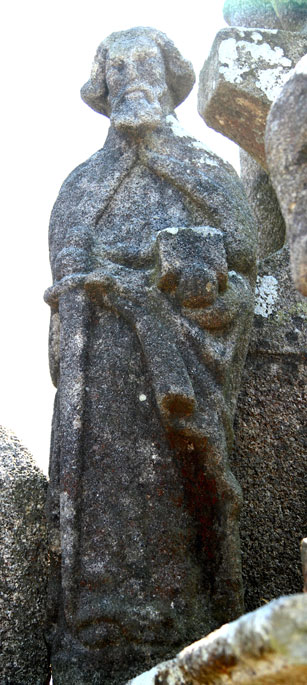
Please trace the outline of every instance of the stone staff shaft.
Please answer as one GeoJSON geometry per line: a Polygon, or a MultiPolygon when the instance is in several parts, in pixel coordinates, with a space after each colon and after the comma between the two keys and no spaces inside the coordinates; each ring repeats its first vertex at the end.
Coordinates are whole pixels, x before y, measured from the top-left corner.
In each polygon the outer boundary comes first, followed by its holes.
{"type": "Polygon", "coordinates": [[[57,256],[55,267],[56,282],[45,294],[45,301],[52,306],[58,308],[60,321],[59,377],[58,388],[60,415],[60,472],[59,483],[61,559],[62,586],[64,594],[64,608],[67,622],[72,625],[74,612],[74,593],[79,551],[79,519],[82,494],[80,487],[80,474],[82,470],[83,418],[84,407],[85,377],[84,369],[86,349],[86,334],[89,310],[89,301],[84,289],[84,279],[89,268],[91,235],[87,227],[76,226],[68,230],[64,247],[57,256]]]}

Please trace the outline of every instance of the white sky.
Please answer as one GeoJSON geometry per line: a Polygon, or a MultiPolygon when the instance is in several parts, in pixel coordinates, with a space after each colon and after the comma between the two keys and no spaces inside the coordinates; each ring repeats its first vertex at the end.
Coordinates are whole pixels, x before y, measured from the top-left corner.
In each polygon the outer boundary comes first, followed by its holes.
{"type": "MultiPolygon", "coordinates": [[[[2,226],[1,235],[1,380],[0,423],[15,432],[43,469],[47,472],[50,428],[54,393],[48,370],[48,338],[49,308],[43,301],[43,292],[51,283],[47,244],[49,215],[61,184],[73,168],[103,146],[108,126],[108,120],[90,109],[80,100],[79,89],[89,77],[91,64],[98,44],[111,32],[142,25],[154,27],[163,31],[173,40],[184,56],[192,61],[197,76],[209,51],[216,32],[225,25],[222,15],[223,0],[189,0],[180,4],[177,0],[138,0],[105,2],[94,0],[83,2],[76,0],[9,0],[1,12],[2,34],[0,45],[2,70],[1,79],[2,100],[1,115],[2,198],[1,203],[2,226]]],[[[196,137],[207,142],[212,149],[237,164],[237,152],[234,144],[205,127],[196,110],[196,88],[186,102],[176,111],[183,126],[196,137]]]]}

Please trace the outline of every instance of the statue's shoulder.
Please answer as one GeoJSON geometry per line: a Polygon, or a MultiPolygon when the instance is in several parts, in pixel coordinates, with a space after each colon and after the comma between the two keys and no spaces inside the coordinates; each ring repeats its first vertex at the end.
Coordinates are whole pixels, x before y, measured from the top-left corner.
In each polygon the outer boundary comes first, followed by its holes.
{"type": "Polygon", "coordinates": [[[127,146],[125,139],[115,134],[111,126],[106,140],[104,146],[72,171],[61,186],[51,217],[51,223],[58,213],[70,214],[72,210],[90,208],[90,200],[95,205],[94,199],[98,194],[101,198],[109,195],[118,176],[124,174],[134,161],[135,151],[127,146]]]}
{"type": "Polygon", "coordinates": [[[80,187],[84,186],[85,183],[96,177],[97,171],[103,165],[104,157],[104,149],[102,148],[93,154],[93,155],[73,169],[61,185],[57,199],[54,206],[55,208],[58,203],[62,203],[64,199],[76,193],[80,187]]]}
{"type": "Polygon", "coordinates": [[[74,226],[86,223],[88,225],[88,218],[86,215],[86,208],[88,204],[90,188],[93,188],[93,180],[97,175],[97,171],[101,166],[102,150],[100,150],[75,168],[68,176],[63,183],[53,207],[50,218],[49,229],[49,241],[51,265],[53,266],[54,261],[59,251],[63,248],[66,234],[68,229],[74,226]]]}
{"type": "Polygon", "coordinates": [[[51,255],[51,261],[58,252],[63,247],[67,231],[74,226],[94,226],[97,215],[101,213],[123,177],[134,163],[136,154],[135,148],[127,146],[124,139],[115,135],[111,130],[103,148],[94,153],[91,157],[72,171],[61,186],[57,199],[52,210],[49,228],[49,239],[51,255]]]}
{"type": "Polygon", "coordinates": [[[220,174],[238,178],[237,174],[232,165],[223,158],[212,151],[206,143],[197,139],[183,127],[174,115],[171,114],[167,116],[166,120],[171,136],[176,143],[178,150],[181,148],[182,159],[188,162],[189,158],[192,164],[196,163],[198,167],[207,167],[213,172],[218,170],[220,174]]]}

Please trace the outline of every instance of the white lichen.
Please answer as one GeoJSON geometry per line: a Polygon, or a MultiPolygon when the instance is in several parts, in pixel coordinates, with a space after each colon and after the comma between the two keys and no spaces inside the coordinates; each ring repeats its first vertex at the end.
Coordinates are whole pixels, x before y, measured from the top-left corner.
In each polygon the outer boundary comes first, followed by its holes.
{"type": "Polygon", "coordinates": [[[259,45],[251,42],[245,41],[240,41],[237,46],[244,51],[249,52],[255,62],[262,60],[269,65],[273,65],[286,67],[290,68],[292,65],[292,61],[288,58],[284,56],[284,52],[282,48],[276,45],[273,49],[268,43],[263,43],[259,45]]]}
{"type": "Polygon", "coordinates": [[[259,315],[266,318],[273,313],[275,305],[277,301],[278,297],[278,283],[277,279],[273,276],[265,276],[261,277],[258,277],[256,286],[255,295],[255,314],[259,315]]]}
{"type": "Polygon", "coordinates": [[[145,394],[140,394],[139,396],[139,400],[142,402],[146,401],[147,397],[145,394]]]}
{"type": "Polygon", "coordinates": [[[293,74],[300,74],[307,75],[307,54],[301,58],[295,67],[293,71],[293,74]]]}
{"type": "Polygon", "coordinates": [[[191,137],[189,133],[183,128],[176,117],[172,114],[171,114],[166,117],[166,122],[170,124],[173,132],[175,136],[180,137],[191,137]]]}
{"type": "Polygon", "coordinates": [[[259,71],[258,75],[258,79],[255,84],[265,93],[268,99],[272,102],[278,97],[283,87],[289,76],[289,72],[284,70],[282,67],[275,67],[275,68],[259,71]]]}
{"type": "Polygon", "coordinates": [[[257,42],[262,41],[263,38],[261,34],[255,31],[252,33],[252,37],[253,41],[257,43],[257,42]]]}
{"type": "Polygon", "coordinates": [[[164,233],[168,233],[172,235],[177,235],[179,231],[184,231],[191,230],[204,237],[218,235],[223,235],[223,233],[220,229],[207,225],[203,226],[191,226],[187,227],[183,226],[179,227],[168,227],[159,231],[157,235],[164,233]]]}
{"type": "Polygon", "coordinates": [[[208,164],[214,166],[218,166],[218,161],[214,158],[213,153],[207,145],[203,142],[196,139],[189,132],[185,130],[174,115],[170,114],[166,118],[167,123],[169,123],[175,136],[180,137],[185,137],[190,139],[189,142],[195,149],[200,149],[207,153],[208,157],[206,156],[204,161],[208,164]]]}
{"type": "Polygon", "coordinates": [[[78,415],[75,416],[73,423],[73,428],[76,429],[80,429],[82,428],[82,424],[81,417],[78,415]]]}
{"type": "Polygon", "coordinates": [[[237,42],[235,38],[229,38],[221,43],[219,50],[219,60],[223,66],[220,66],[219,70],[226,80],[233,83],[242,83],[242,73],[249,71],[250,66],[243,67],[238,65],[238,56],[237,47],[241,44],[237,42]]]}
{"type": "Polygon", "coordinates": [[[206,226],[202,226],[190,227],[190,229],[201,235],[205,237],[218,235],[222,236],[223,234],[221,230],[211,226],[207,225],[206,226]]]}
{"type": "Polygon", "coordinates": [[[168,227],[168,228],[158,231],[158,234],[164,233],[168,233],[172,235],[177,235],[179,228],[177,227],[168,227]]]}
{"type": "Polygon", "coordinates": [[[219,59],[221,63],[219,70],[226,80],[232,83],[240,84],[243,80],[243,76],[252,70],[256,75],[256,79],[255,83],[266,95],[270,101],[274,101],[288,77],[289,71],[293,65],[291,60],[285,56],[282,48],[278,46],[272,47],[266,42],[260,42],[263,38],[259,32],[254,31],[250,36],[250,40],[240,40],[238,41],[234,38],[230,38],[222,42],[219,49],[219,59]],[[264,63],[268,66],[263,68],[264,63]]]}

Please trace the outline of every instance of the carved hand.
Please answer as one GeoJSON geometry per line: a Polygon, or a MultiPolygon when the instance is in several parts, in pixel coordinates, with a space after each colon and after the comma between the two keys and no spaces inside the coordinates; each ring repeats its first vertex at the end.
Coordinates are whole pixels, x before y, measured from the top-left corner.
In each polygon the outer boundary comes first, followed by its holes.
{"type": "Polygon", "coordinates": [[[181,306],[193,309],[198,309],[212,305],[220,292],[224,292],[227,286],[228,274],[227,261],[222,232],[215,228],[207,226],[202,227],[165,229],[158,234],[157,242],[158,260],[158,272],[156,281],[159,288],[164,292],[174,296],[177,301],[181,306]]]}

